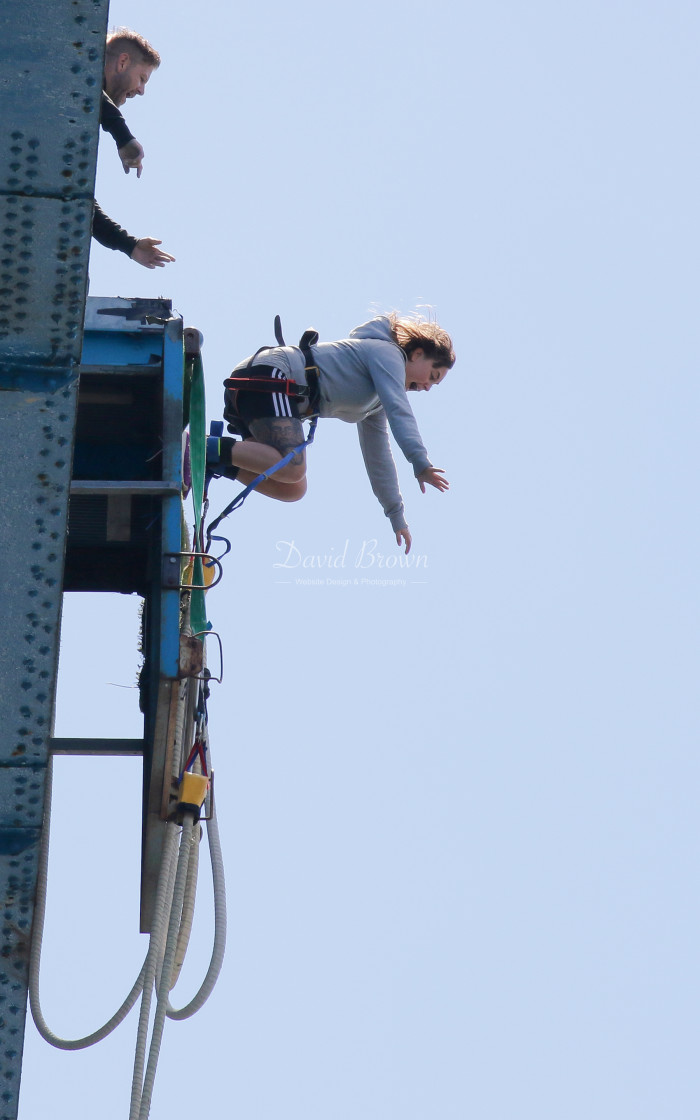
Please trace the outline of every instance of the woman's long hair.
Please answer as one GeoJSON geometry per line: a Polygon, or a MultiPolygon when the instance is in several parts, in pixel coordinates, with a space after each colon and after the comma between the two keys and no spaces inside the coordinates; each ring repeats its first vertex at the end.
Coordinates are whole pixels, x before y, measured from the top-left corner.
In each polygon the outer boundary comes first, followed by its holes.
{"type": "Polygon", "coordinates": [[[422,349],[427,357],[450,370],[454,366],[456,359],[451,339],[448,333],[437,324],[417,315],[410,317],[400,317],[394,312],[390,317],[391,326],[397,341],[408,357],[417,349],[422,349]]]}

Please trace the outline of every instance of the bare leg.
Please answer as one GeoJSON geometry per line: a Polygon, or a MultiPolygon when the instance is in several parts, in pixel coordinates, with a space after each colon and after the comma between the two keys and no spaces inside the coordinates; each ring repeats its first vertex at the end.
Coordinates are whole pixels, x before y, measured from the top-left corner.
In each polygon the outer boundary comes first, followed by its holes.
{"type": "MultiPolygon", "coordinates": [[[[254,438],[235,443],[232,452],[232,463],[240,468],[237,479],[246,486],[258,475],[264,472],[305,440],[301,421],[291,418],[256,418],[249,425],[254,438]]],[[[291,502],[300,500],[306,492],[305,461],[305,451],[296,454],[290,462],[274,474],[272,478],[261,483],[255,488],[258,492],[282,501],[291,502]]]]}
{"type": "MultiPolygon", "coordinates": [[[[257,485],[254,492],[262,494],[283,502],[295,502],[301,500],[305,495],[307,488],[306,477],[295,483],[276,482],[276,474],[270,479],[265,480],[257,485]]],[[[250,472],[240,468],[237,478],[245,487],[261,472],[250,472]]]]}

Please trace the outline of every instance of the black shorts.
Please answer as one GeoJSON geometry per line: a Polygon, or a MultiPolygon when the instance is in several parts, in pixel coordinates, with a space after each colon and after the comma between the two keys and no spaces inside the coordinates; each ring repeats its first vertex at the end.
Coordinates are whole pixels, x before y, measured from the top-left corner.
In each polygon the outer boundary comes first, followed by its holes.
{"type": "MultiPolygon", "coordinates": [[[[270,392],[258,390],[237,390],[225,389],[224,416],[229,425],[229,430],[236,431],[245,437],[249,435],[249,425],[252,420],[265,417],[276,417],[301,419],[300,402],[291,398],[284,392],[270,392]]],[[[276,367],[267,365],[256,365],[250,368],[250,375],[259,378],[281,379],[285,380],[289,378],[288,374],[276,367]]]]}

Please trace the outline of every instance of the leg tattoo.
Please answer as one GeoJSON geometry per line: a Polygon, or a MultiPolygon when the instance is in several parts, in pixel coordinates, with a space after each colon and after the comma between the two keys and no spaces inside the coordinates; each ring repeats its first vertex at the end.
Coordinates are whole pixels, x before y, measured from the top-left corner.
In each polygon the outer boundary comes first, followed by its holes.
{"type": "MultiPolygon", "coordinates": [[[[304,441],[303,425],[300,420],[293,418],[271,417],[256,418],[250,422],[250,429],[255,441],[272,447],[284,456],[304,441]]],[[[304,465],[305,453],[301,452],[296,454],[290,462],[296,466],[304,465]]]]}

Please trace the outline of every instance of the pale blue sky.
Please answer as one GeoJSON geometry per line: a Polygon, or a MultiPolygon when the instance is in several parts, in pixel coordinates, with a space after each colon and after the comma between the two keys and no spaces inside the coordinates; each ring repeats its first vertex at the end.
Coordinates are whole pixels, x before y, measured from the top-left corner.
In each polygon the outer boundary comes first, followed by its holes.
{"type": "MultiPolygon", "coordinates": [[[[441,388],[414,401],[426,447],[453,483],[450,495],[420,494],[407,463],[397,460],[420,569],[369,573],[408,581],[407,586],[301,586],[274,566],[289,541],[306,557],[346,553],[346,575],[366,540],[393,556],[393,537],[365,478],[353,429],[323,421],[309,456],[309,495],[296,507],[253,498],[227,522],[234,548],[208,610],[225,643],[226,679],[209,704],[229,896],[230,946],[220,986],[196,1019],[167,1026],[151,1115],[198,1107],[243,1120],[695,1120],[698,1113],[697,808],[698,531],[697,526],[697,61],[700,15],[690,2],[404,4],[197,5],[115,2],[109,23],[137,26],[162,52],[164,64],[126,118],[147,151],[143,178],[124,177],[109,138],[102,136],[97,198],[133,234],[159,236],[178,262],[155,274],[95,245],[90,268],[92,294],[165,295],[202,333],[210,416],[217,416],[221,381],[234,363],[270,339],[276,312],[292,340],[309,324],[333,340],[377,311],[429,304],[454,338],[459,363],[441,388]]],[[[85,1033],[108,1017],[131,985],[147,946],[137,932],[140,781],[136,762],[60,762],[44,985],[46,1012],[56,1031],[85,1033]]],[[[59,734],[138,734],[135,680],[135,603],[120,598],[96,638],[92,603],[68,603],[59,734]]],[[[54,1053],[28,1028],[20,1115],[122,1120],[127,1113],[136,1016],[109,1041],[83,1054],[54,1053]]],[[[205,886],[189,982],[191,992],[209,957],[210,910],[205,886]]],[[[218,510],[232,493],[222,481],[212,495],[218,510]]]]}

